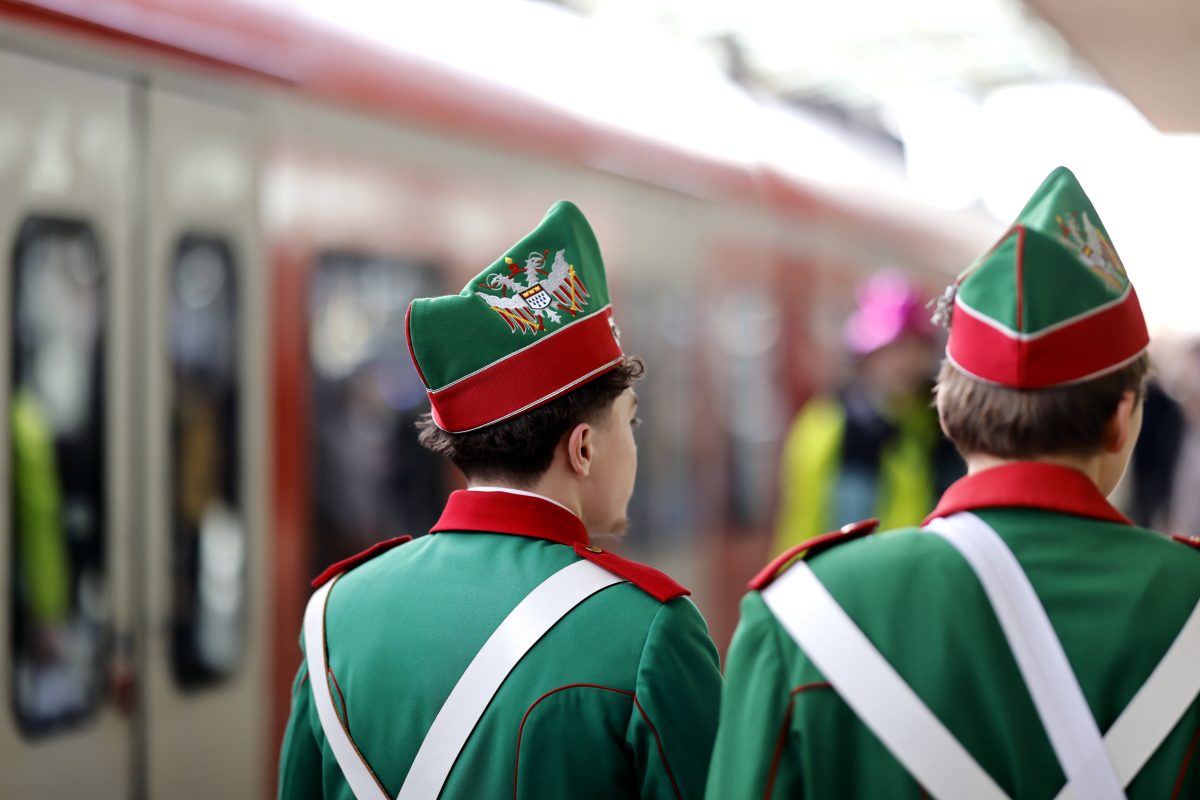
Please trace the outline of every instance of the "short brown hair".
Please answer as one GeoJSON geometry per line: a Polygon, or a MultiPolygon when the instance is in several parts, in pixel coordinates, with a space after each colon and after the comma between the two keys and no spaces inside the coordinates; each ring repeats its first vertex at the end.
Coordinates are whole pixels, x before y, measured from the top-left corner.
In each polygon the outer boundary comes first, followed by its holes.
{"type": "Polygon", "coordinates": [[[429,450],[445,456],[469,479],[502,479],[519,487],[532,485],[546,472],[552,462],[554,450],[563,435],[581,423],[597,422],[620,395],[644,374],[644,364],[638,357],[627,357],[622,364],[547,404],[514,418],[466,433],[449,433],[437,427],[428,412],[417,420],[420,444],[429,450]]]}
{"type": "Polygon", "coordinates": [[[1094,455],[1102,449],[1105,427],[1126,391],[1133,391],[1140,401],[1150,366],[1149,357],[1144,353],[1130,364],[1110,373],[1081,383],[1036,390],[1021,390],[983,382],[969,377],[947,361],[943,363],[936,386],[937,404],[942,427],[962,455],[982,454],[1011,459],[1026,459],[1044,455],[1094,455]]]}

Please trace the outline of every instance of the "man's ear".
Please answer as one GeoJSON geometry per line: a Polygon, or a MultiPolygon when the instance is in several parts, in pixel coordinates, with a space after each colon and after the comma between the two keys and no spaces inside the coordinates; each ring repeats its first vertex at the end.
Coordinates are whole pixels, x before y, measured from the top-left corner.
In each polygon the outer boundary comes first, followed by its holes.
{"type": "Polygon", "coordinates": [[[1126,390],[1113,414],[1106,423],[1104,442],[1104,448],[1106,452],[1119,453],[1125,446],[1129,436],[1132,435],[1132,420],[1140,401],[1133,390],[1126,390]]]}
{"type": "Polygon", "coordinates": [[[590,473],[593,455],[593,445],[592,441],[593,433],[592,426],[587,423],[578,423],[569,433],[566,440],[567,452],[567,461],[573,473],[579,477],[586,478],[590,473]]]}

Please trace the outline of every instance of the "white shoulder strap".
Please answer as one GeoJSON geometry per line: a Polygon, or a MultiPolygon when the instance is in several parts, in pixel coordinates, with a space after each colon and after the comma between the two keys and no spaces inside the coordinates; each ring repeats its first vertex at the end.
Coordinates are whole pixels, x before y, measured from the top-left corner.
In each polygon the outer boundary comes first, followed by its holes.
{"type": "MultiPolygon", "coordinates": [[[[1003,793],[892,668],[803,562],[799,562],[763,592],[763,599],[779,621],[848,704],[908,770],[935,797],[1004,798],[1003,793]]],[[[1164,657],[1104,737],[1104,746],[1122,786],[1129,786],[1200,693],[1200,614],[1199,601],[1164,657]]],[[[1090,796],[1075,793],[1069,783],[1054,800],[1090,796]]]]}
{"type": "Polygon", "coordinates": [[[477,654],[459,680],[440,710],[420,747],[398,796],[397,800],[436,800],[458,755],[487,706],[513,668],[544,634],[576,606],[594,593],[625,580],[590,561],[581,560],[564,567],[541,583],[513,609],[477,654]]]}
{"type": "MultiPolygon", "coordinates": [[[[456,684],[426,734],[397,797],[401,800],[436,800],[458,756],[480,718],[510,672],[537,641],[574,608],[596,592],[625,580],[589,561],[581,560],[562,568],[539,584],[512,610],[479,651],[456,684]]],[[[388,797],[351,741],[333,707],[327,680],[315,681],[313,674],[325,675],[325,647],[314,650],[309,643],[318,641],[324,644],[324,605],[332,582],[314,594],[306,614],[305,629],[310,678],[321,724],[357,800],[380,800],[388,797]],[[318,613],[313,606],[321,594],[318,613]],[[319,660],[314,666],[314,652],[319,660]]]]}
{"type": "MultiPolygon", "coordinates": [[[[1198,602],[1171,646],[1149,677],[1105,735],[1105,746],[1122,786],[1127,787],[1159,748],[1200,693],[1200,619],[1200,602],[1198,602]]],[[[1072,791],[1070,783],[1054,799],[1065,800],[1084,796],[1072,791]]]]}
{"type": "Polygon", "coordinates": [[[761,595],[769,609],[850,707],[908,771],[933,797],[946,799],[1007,800],[1007,796],[890,665],[802,560],[766,588],[761,595]]]}
{"type": "Polygon", "coordinates": [[[1011,552],[994,530],[973,514],[965,512],[934,521],[927,527],[955,547],[976,573],[999,621],[1069,785],[1078,797],[1112,800],[1125,797],[1095,720],[1053,627],[1028,578],[1011,552]]]}
{"type": "Polygon", "coordinates": [[[320,723],[338,764],[357,800],[389,800],[388,795],[355,746],[337,713],[331,697],[327,671],[327,651],[324,618],[328,596],[336,582],[336,578],[318,589],[309,600],[305,613],[304,622],[305,649],[309,680],[320,723]]]}

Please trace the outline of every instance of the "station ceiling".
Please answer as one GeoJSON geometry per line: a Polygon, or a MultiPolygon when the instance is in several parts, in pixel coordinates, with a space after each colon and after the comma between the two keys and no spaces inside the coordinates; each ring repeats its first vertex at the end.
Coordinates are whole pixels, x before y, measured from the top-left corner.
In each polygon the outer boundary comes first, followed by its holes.
{"type": "Polygon", "coordinates": [[[1072,48],[1091,63],[1106,82],[1133,102],[1152,123],[1165,132],[1200,132],[1200,83],[1195,79],[1200,73],[1200,5],[1192,0],[1142,0],[1132,3],[1122,0],[1029,0],[1030,4],[1048,21],[1053,24],[1072,48]]]}
{"type": "MultiPolygon", "coordinates": [[[[835,109],[861,123],[888,126],[888,111],[905,93],[931,88],[956,90],[977,99],[1005,86],[1060,82],[1095,82],[1098,78],[1088,63],[1042,15],[1039,6],[1065,6],[1082,19],[1087,16],[1093,0],[1038,0],[1032,5],[1021,0],[861,0],[781,3],[769,0],[560,0],[556,3],[614,25],[659,28],[706,51],[730,76],[747,87],[804,107],[835,109]]],[[[1121,0],[1098,0],[1097,5],[1111,7],[1113,18],[1120,18],[1121,0]]],[[[1119,24],[1104,30],[1120,32],[1119,24]]],[[[1189,0],[1173,0],[1182,7],[1189,0]]]]}

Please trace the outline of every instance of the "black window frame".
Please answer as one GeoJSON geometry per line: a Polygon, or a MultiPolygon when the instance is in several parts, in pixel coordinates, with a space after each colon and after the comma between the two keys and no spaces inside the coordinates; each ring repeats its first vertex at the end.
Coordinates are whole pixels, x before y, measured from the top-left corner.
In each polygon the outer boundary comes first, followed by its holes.
{"type": "MultiPolygon", "coordinates": [[[[21,346],[19,302],[22,296],[23,264],[26,252],[40,238],[64,234],[81,235],[90,243],[95,270],[100,318],[89,358],[94,388],[89,415],[94,429],[77,447],[91,458],[91,466],[80,479],[79,460],[62,452],[62,442],[55,440],[55,458],[58,495],[63,494],[63,465],[67,463],[96,499],[91,519],[95,526],[95,544],[85,542],[78,550],[95,558],[94,567],[101,583],[97,595],[107,598],[109,548],[108,535],[108,448],[107,411],[108,407],[107,358],[111,304],[108,266],[104,247],[94,225],[84,217],[33,212],[22,220],[15,238],[10,264],[9,331],[10,364],[7,389],[10,416],[5,422],[9,435],[10,569],[9,615],[10,619],[10,700],[19,735],[28,740],[42,740],[87,726],[101,713],[106,691],[106,671],[113,642],[110,607],[101,608],[99,618],[93,621],[98,642],[90,664],[94,679],[83,707],[43,719],[33,719],[22,705],[19,686],[20,677],[17,663],[28,624],[21,617],[18,596],[20,581],[19,534],[16,442],[12,415],[13,405],[21,388],[23,355],[21,346]]],[[[69,613],[74,617],[80,588],[75,585],[78,574],[69,575],[69,613]]],[[[64,507],[61,512],[65,546],[73,549],[69,529],[71,520],[64,507]]],[[[72,573],[80,572],[72,556],[72,573]]]]}

